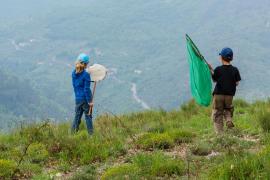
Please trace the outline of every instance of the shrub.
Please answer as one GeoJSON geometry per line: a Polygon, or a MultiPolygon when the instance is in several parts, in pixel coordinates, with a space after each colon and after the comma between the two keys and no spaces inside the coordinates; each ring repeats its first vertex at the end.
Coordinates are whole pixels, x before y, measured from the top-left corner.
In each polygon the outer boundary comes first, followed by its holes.
{"type": "Polygon", "coordinates": [[[0,179],[6,179],[11,178],[12,175],[16,168],[16,163],[13,161],[8,160],[0,159],[0,179]]]}
{"type": "Polygon", "coordinates": [[[131,163],[130,164],[120,165],[120,166],[109,169],[103,174],[101,179],[136,179],[155,179],[158,177],[179,176],[184,174],[185,170],[185,166],[183,161],[170,158],[170,157],[166,156],[160,152],[156,152],[152,154],[148,154],[142,153],[137,155],[131,159],[131,163]]]}
{"type": "Polygon", "coordinates": [[[196,144],[191,147],[191,150],[192,154],[200,156],[205,156],[211,153],[212,149],[211,150],[211,145],[207,143],[203,142],[196,144]]]}
{"type": "Polygon", "coordinates": [[[138,138],[137,145],[141,148],[148,150],[157,149],[167,149],[173,146],[173,141],[171,137],[166,133],[149,133],[145,134],[138,138]]]}
{"type": "Polygon", "coordinates": [[[19,174],[23,175],[23,177],[28,178],[32,177],[33,175],[40,174],[42,171],[42,167],[37,164],[33,164],[29,162],[26,162],[22,163],[19,167],[19,174]]]}
{"type": "Polygon", "coordinates": [[[188,143],[192,141],[192,139],[195,135],[192,133],[188,131],[185,131],[177,130],[175,131],[169,132],[169,134],[176,143],[188,143]]]}
{"type": "Polygon", "coordinates": [[[127,179],[140,179],[139,177],[139,173],[140,169],[132,164],[124,164],[126,165],[117,166],[119,167],[114,167],[109,169],[102,175],[101,179],[104,180],[110,180],[127,179]]]}
{"type": "Polygon", "coordinates": [[[37,163],[44,162],[48,158],[49,154],[47,150],[46,149],[45,145],[44,145],[40,143],[34,143],[30,145],[27,151],[28,158],[32,161],[30,162],[37,163]]]}
{"type": "Polygon", "coordinates": [[[163,176],[167,175],[168,176],[177,175],[181,175],[183,174],[185,170],[185,166],[182,160],[178,160],[170,158],[171,157],[166,156],[160,152],[155,152],[157,153],[149,154],[139,154],[133,158],[132,162],[138,167],[139,167],[142,175],[151,174],[149,175],[156,176],[163,176]]]}
{"type": "Polygon", "coordinates": [[[264,132],[270,132],[270,112],[266,112],[261,114],[260,114],[258,118],[259,118],[259,121],[260,125],[264,132]]]}
{"type": "Polygon", "coordinates": [[[250,146],[254,144],[254,142],[252,142],[241,140],[236,137],[229,135],[224,134],[224,135],[214,138],[211,142],[213,148],[218,151],[224,151],[228,153],[242,153],[244,149],[248,149],[250,146]]]}

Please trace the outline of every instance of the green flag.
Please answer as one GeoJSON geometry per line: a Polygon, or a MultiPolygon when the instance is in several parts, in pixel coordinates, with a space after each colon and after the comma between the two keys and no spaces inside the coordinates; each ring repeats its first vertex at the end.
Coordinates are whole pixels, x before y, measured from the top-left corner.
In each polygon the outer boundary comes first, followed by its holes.
{"type": "Polygon", "coordinates": [[[207,106],[211,103],[212,95],[211,93],[212,89],[211,73],[209,68],[204,58],[201,54],[196,46],[188,35],[186,35],[187,45],[188,55],[188,59],[190,67],[190,83],[191,91],[192,95],[197,103],[203,106],[207,106]]]}

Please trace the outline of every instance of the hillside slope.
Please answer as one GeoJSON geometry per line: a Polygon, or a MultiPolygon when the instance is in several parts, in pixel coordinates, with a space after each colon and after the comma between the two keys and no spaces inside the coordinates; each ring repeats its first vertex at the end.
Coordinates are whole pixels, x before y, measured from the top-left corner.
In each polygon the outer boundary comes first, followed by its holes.
{"type": "Polygon", "coordinates": [[[270,114],[269,110],[270,102],[257,102],[253,104],[249,104],[241,100],[236,100],[235,120],[236,128],[218,136],[214,133],[210,118],[211,108],[200,108],[192,102],[185,105],[179,110],[168,112],[162,110],[142,112],[119,116],[104,115],[97,118],[95,122],[95,134],[89,138],[84,126],[78,134],[69,135],[70,122],[56,125],[49,122],[22,127],[8,134],[0,134],[0,178],[9,178],[20,179],[24,178],[43,179],[132,179],[190,179],[252,179],[257,178],[266,179],[270,177],[270,155],[270,114]]]}

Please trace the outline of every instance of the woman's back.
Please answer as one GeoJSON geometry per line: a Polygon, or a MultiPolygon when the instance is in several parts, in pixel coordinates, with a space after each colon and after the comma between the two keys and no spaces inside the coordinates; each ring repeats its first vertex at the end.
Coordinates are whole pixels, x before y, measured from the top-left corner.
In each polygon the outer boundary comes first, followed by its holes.
{"type": "Polygon", "coordinates": [[[72,81],[75,94],[75,96],[76,102],[85,101],[89,103],[91,99],[90,85],[91,79],[89,73],[87,73],[84,69],[82,72],[78,73],[77,74],[75,69],[72,73],[72,81]]]}

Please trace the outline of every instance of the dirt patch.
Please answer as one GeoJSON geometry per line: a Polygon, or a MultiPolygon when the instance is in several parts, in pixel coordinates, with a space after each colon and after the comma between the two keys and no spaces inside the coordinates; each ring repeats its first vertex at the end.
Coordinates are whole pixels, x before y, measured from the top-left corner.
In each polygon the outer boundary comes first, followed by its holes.
{"type": "Polygon", "coordinates": [[[174,158],[178,158],[185,159],[187,155],[188,151],[188,146],[186,144],[183,144],[176,146],[171,149],[166,150],[164,153],[166,155],[170,156],[174,158]]]}

